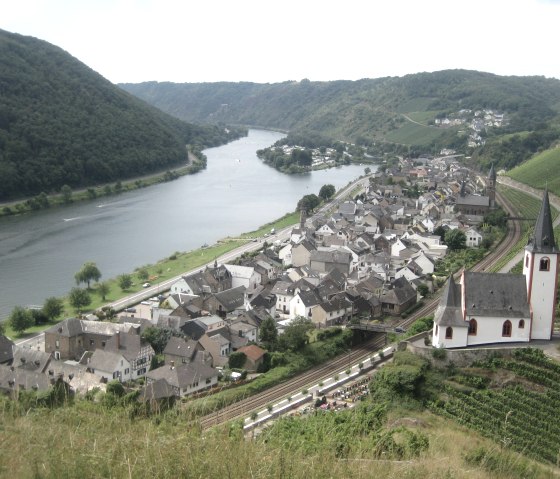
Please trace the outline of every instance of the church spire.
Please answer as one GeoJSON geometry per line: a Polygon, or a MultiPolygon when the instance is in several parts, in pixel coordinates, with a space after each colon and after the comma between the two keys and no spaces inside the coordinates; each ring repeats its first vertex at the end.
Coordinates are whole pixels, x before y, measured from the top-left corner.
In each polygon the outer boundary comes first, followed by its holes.
{"type": "Polygon", "coordinates": [[[491,166],[488,176],[488,179],[494,182],[496,181],[497,177],[497,175],[494,167],[494,163],[492,163],[491,166]]]}
{"type": "Polygon", "coordinates": [[[528,246],[535,252],[548,253],[558,253],[558,249],[555,242],[553,225],[548,193],[548,189],[545,187],[541,208],[535,225],[533,237],[530,238],[528,246]]]}

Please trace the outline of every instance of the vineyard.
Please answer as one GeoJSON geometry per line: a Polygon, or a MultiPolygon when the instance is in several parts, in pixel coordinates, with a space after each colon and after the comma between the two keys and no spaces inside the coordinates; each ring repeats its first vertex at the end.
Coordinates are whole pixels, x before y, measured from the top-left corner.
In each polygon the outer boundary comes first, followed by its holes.
{"type": "Polygon", "coordinates": [[[476,367],[488,369],[493,373],[505,371],[516,376],[515,385],[492,389],[491,382],[483,375],[460,375],[457,381],[450,380],[445,383],[443,393],[439,399],[430,403],[430,409],[437,414],[453,419],[466,426],[475,430],[499,443],[505,449],[512,449],[542,462],[560,465],[560,418],[558,414],[560,407],[560,363],[547,358],[540,349],[518,349],[511,358],[506,359],[498,357],[476,364],[476,367]]]}

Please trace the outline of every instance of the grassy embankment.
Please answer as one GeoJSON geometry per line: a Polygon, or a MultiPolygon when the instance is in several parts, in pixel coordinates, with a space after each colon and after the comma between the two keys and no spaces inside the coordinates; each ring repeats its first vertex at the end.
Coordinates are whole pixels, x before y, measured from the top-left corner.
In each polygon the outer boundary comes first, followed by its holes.
{"type": "MultiPolygon", "coordinates": [[[[149,281],[154,285],[172,278],[199,267],[244,244],[256,237],[261,237],[273,228],[280,230],[288,226],[295,224],[299,221],[299,213],[290,213],[275,221],[263,225],[255,231],[243,234],[238,239],[226,238],[207,248],[184,252],[175,252],[167,258],[161,260],[156,263],[136,268],[136,272],[142,268],[146,269],[150,277],[149,281]]],[[[138,278],[136,273],[132,273],[135,285],[125,292],[120,289],[116,278],[107,279],[101,278],[109,285],[109,291],[104,300],[95,292],[95,285],[91,290],[91,296],[92,302],[86,311],[94,311],[108,303],[116,301],[124,297],[142,290],[143,281],[138,278]]],[[[23,334],[19,336],[5,323],[7,336],[14,338],[23,338],[34,332],[41,331],[52,324],[35,326],[29,329],[23,334]]],[[[66,298],[64,298],[65,310],[62,317],[69,317],[75,314],[66,298]]]]}

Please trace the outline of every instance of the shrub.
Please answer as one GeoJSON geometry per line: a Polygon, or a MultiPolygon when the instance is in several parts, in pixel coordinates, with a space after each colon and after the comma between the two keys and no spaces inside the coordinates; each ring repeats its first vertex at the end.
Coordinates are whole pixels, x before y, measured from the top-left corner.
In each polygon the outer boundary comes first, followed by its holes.
{"type": "Polygon", "coordinates": [[[434,348],[432,351],[432,355],[434,359],[441,360],[442,360],[446,359],[447,355],[447,353],[446,349],[440,348],[434,348]]]}

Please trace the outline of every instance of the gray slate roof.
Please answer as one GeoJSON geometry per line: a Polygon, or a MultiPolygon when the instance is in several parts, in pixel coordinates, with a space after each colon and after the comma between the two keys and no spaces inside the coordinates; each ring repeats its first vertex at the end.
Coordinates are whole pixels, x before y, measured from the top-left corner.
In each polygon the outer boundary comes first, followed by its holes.
{"type": "Polygon", "coordinates": [[[464,272],[466,313],[472,316],[488,316],[517,318],[522,317],[526,318],[530,316],[530,307],[527,298],[527,290],[525,276],[517,274],[464,272]]]}
{"type": "Polygon", "coordinates": [[[8,363],[13,359],[13,355],[14,343],[9,339],[6,336],[0,335],[0,363],[8,363]]]}
{"type": "Polygon", "coordinates": [[[533,237],[531,237],[526,248],[531,251],[542,253],[559,253],[554,236],[554,231],[550,207],[548,191],[549,190],[545,189],[541,206],[534,230],[533,237]]]}
{"type": "Polygon", "coordinates": [[[196,381],[204,380],[218,376],[218,371],[211,367],[201,363],[190,363],[188,364],[171,367],[167,365],[150,371],[145,375],[148,379],[156,381],[160,379],[163,379],[171,386],[179,388],[185,388],[196,381]]]}
{"type": "Polygon", "coordinates": [[[468,327],[468,323],[464,321],[461,311],[461,285],[457,285],[453,279],[453,276],[450,276],[443,292],[438,306],[434,315],[434,322],[441,327],[454,326],[468,327]]]}

